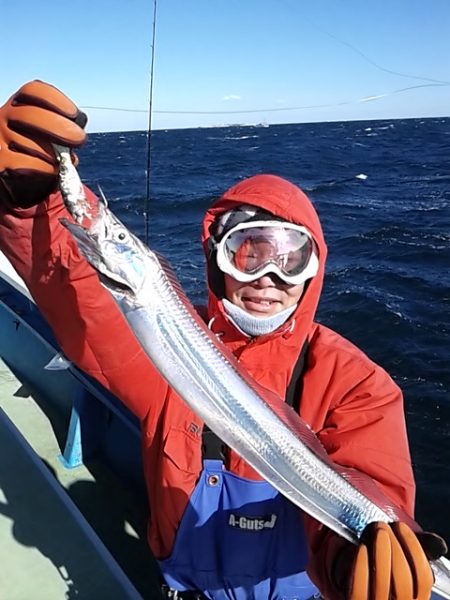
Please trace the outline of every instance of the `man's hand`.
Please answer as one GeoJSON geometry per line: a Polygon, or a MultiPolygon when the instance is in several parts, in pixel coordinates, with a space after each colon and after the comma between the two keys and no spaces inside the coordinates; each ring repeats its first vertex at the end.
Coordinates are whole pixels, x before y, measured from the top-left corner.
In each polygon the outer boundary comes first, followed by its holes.
{"type": "Polygon", "coordinates": [[[56,143],[72,148],[77,148],[85,142],[86,136],[84,129],[87,121],[86,115],[78,109],[74,103],[55,87],[49,84],[36,80],[23,85],[0,109],[0,202],[5,202],[12,207],[28,207],[40,202],[56,188],[58,166],[51,143],[56,143]]]}
{"type": "Polygon", "coordinates": [[[324,592],[330,592],[330,597],[348,600],[429,600],[435,578],[428,560],[434,560],[446,553],[447,548],[444,540],[435,534],[424,532],[415,534],[406,523],[398,522],[389,524],[377,522],[369,525],[364,532],[359,546],[354,546],[333,534],[329,541],[325,557],[325,569],[328,581],[324,587],[324,592]]]}

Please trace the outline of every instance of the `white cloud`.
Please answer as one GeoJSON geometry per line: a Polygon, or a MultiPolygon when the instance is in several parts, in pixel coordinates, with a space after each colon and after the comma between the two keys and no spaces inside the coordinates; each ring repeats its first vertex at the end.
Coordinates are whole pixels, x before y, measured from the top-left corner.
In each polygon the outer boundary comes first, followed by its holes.
{"type": "Polygon", "coordinates": [[[237,95],[230,94],[232,95],[223,96],[222,100],[226,101],[235,100],[241,100],[241,96],[237,95]]]}

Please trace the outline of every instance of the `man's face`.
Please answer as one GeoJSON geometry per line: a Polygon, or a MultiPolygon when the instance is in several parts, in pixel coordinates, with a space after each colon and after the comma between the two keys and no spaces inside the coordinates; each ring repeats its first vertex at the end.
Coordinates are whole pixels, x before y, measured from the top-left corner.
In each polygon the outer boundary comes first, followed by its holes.
{"type": "Polygon", "coordinates": [[[232,303],[254,316],[261,317],[271,316],[298,303],[302,295],[305,284],[293,285],[286,284],[274,274],[269,273],[251,282],[240,282],[228,275],[224,274],[226,298],[232,303]]]}

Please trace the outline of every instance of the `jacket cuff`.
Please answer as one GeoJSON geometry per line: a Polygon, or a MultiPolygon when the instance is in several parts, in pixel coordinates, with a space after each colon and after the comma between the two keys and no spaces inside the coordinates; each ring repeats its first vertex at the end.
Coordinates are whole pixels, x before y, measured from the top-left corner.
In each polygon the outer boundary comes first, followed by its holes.
{"type": "Polygon", "coordinates": [[[322,596],[328,600],[345,600],[346,583],[350,574],[350,569],[355,546],[324,525],[309,517],[306,517],[306,528],[309,541],[310,555],[307,570],[308,576],[321,592],[322,596]]]}

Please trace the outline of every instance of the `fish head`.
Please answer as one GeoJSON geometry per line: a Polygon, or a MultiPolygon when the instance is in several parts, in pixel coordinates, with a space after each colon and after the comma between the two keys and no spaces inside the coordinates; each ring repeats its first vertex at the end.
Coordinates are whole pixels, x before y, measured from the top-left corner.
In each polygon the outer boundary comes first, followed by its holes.
{"type": "Polygon", "coordinates": [[[61,218],[61,223],[68,229],[75,239],[81,253],[96,271],[103,285],[115,296],[135,297],[144,285],[146,277],[146,254],[145,247],[140,240],[129,231],[114,215],[104,203],[99,202],[97,213],[87,227],[61,218]]]}

